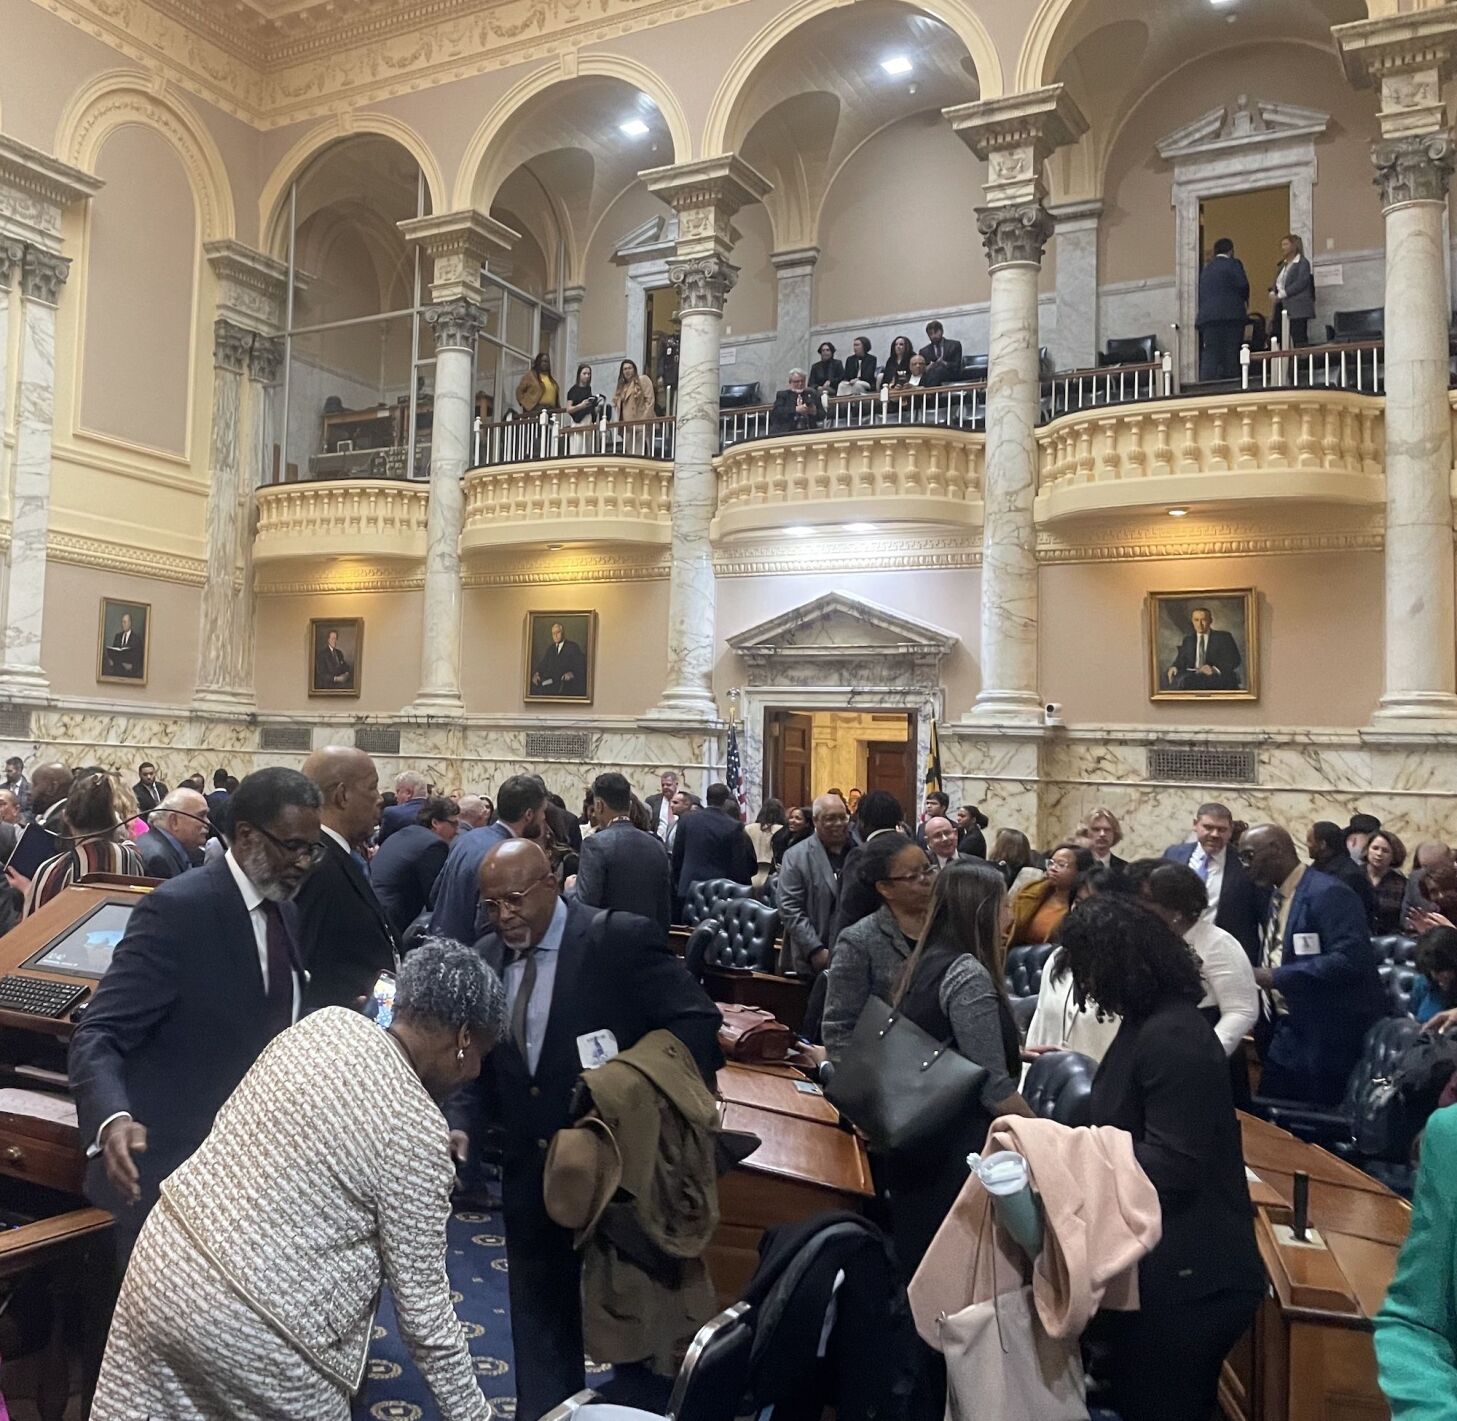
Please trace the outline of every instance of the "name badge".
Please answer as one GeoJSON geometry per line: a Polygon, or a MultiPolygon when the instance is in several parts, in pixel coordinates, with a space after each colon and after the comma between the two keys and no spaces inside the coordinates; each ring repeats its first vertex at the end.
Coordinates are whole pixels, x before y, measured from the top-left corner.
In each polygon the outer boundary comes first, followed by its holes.
{"type": "Polygon", "coordinates": [[[1321,946],[1319,934],[1315,933],[1295,933],[1293,937],[1293,946],[1295,955],[1301,957],[1321,954],[1321,946]]]}
{"type": "Polygon", "coordinates": [[[581,1067],[588,1070],[601,1066],[617,1056],[619,1049],[613,1031],[603,1029],[577,1037],[576,1041],[581,1067]]]}

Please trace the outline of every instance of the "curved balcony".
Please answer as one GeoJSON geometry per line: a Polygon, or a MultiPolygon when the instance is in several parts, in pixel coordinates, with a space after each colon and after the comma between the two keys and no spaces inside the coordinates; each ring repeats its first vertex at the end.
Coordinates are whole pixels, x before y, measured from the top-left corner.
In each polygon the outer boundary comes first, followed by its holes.
{"type": "Polygon", "coordinates": [[[376,480],[343,480],[271,485],[258,490],[258,520],[254,542],[254,562],[259,564],[290,559],[321,559],[344,557],[384,561],[424,562],[426,547],[428,485],[376,480]]]}
{"type": "Polygon", "coordinates": [[[715,539],[794,525],[867,522],[929,524],[962,528],[981,525],[984,436],[966,430],[935,425],[885,424],[758,439],[729,447],[717,460],[719,500],[710,535],[715,539]]]}
{"type": "Polygon", "coordinates": [[[572,542],[666,544],[671,540],[672,467],[662,461],[610,453],[579,456],[565,460],[538,460],[472,470],[465,478],[465,510],[461,544],[462,554],[499,547],[572,542]]]}
{"type": "Polygon", "coordinates": [[[1038,432],[1039,470],[1036,518],[1043,523],[1115,513],[1138,508],[1302,500],[1349,504],[1381,504],[1384,499],[1383,404],[1366,396],[1341,390],[1293,388],[1242,391],[1232,395],[1114,406],[1064,415],[1038,432]]]}

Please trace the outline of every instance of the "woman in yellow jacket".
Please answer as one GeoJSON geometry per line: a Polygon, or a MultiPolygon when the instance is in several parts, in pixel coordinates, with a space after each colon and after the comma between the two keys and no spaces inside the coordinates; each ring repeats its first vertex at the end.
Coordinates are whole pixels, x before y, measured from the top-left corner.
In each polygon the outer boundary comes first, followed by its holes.
{"type": "Polygon", "coordinates": [[[534,359],[528,371],[523,374],[516,391],[516,401],[526,416],[537,416],[544,410],[556,410],[560,408],[560,395],[559,388],[551,373],[549,356],[543,352],[534,359]]]}
{"type": "Polygon", "coordinates": [[[1065,843],[1058,846],[1048,858],[1045,877],[1024,886],[1012,900],[1012,920],[1005,943],[1008,948],[1023,944],[1048,943],[1071,908],[1080,875],[1093,866],[1091,851],[1076,844],[1065,843]]]}

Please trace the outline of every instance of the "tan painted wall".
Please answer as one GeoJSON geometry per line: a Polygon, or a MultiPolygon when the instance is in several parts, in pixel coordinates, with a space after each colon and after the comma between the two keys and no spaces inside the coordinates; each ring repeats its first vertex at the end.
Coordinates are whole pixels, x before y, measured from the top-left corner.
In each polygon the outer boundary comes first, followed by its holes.
{"type": "Polygon", "coordinates": [[[612,262],[612,254],[624,236],[654,216],[667,214],[670,209],[640,184],[635,184],[624,192],[608,210],[599,224],[589,247],[585,264],[585,295],[580,318],[580,349],[586,353],[622,351],[626,330],[625,269],[612,262]]]}
{"type": "MultiPolygon", "coordinates": [[[[1381,212],[1371,180],[1369,146],[1377,131],[1374,95],[1349,88],[1334,57],[1301,45],[1275,44],[1232,50],[1183,66],[1148,94],[1129,117],[1111,155],[1106,179],[1100,278],[1105,283],[1173,275],[1175,259],[1175,223],[1171,200],[1172,167],[1159,158],[1153,146],[1159,139],[1215,107],[1233,103],[1239,94],[1315,108],[1332,114],[1330,127],[1316,146],[1318,169],[1314,212],[1316,257],[1326,250],[1327,238],[1341,251],[1375,248],[1383,244],[1381,212]]],[[[1252,272],[1275,266],[1277,251],[1267,261],[1248,256],[1252,272]]]]}
{"type": "Polygon", "coordinates": [[[54,694],[110,701],[122,706],[134,704],[186,705],[190,703],[196,677],[200,588],[53,562],[47,566],[42,662],[54,694]],[[97,681],[101,597],[150,603],[148,684],[144,687],[97,681]]]}
{"type": "Polygon", "coordinates": [[[841,169],[827,195],[819,226],[820,257],[815,282],[815,320],[822,323],[850,320],[869,314],[929,310],[987,300],[991,286],[974,219],[985,171],[937,113],[902,120],[869,140],[841,169]]]}
{"type": "Polygon", "coordinates": [[[773,241],[772,230],[767,211],[761,204],[740,211],[734,221],[742,237],[734,249],[733,260],[740,269],[740,275],[725,304],[724,336],[743,335],[775,330],[776,318],[776,276],[770,258],[773,241]]]}
{"type": "Polygon", "coordinates": [[[1291,556],[1045,566],[1041,572],[1041,682],[1044,696],[1063,705],[1068,723],[1151,723],[1162,726],[1337,727],[1366,724],[1381,689],[1382,554],[1373,551],[1291,556]],[[1261,694],[1258,702],[1149,702],[1144,600],[1148,591],[1208,590],[1254,586],[1260,594],[1261,694]]]}
{"type": "Polygon", "coordinates": [[[158,132],[131,126],[111,134],[98,157],[97,173],[107,184],[91,203],[80,409],[82,428],[180,454],[187,452],[187,389],[191,359],[197,237],[193,193],[177,153],[158,132]]]}

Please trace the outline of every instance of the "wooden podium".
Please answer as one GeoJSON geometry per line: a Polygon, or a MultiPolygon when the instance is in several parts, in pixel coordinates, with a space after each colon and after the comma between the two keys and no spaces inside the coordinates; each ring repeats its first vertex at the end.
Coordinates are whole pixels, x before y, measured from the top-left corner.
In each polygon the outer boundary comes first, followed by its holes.
{"type": "Polygon", "coordinates": [[[1379,1421],[1390,1414],[1378,1384],[1371,1324],[1389,1286],[1409,1226],[1410,1206],[1380,1183],[1332,1155],[1265,1121],[1241,1114],[1244,1153],[1256,1215],[1256,1238],[1271,1285],[1251,1331],[1226,1361],[1220,1388],[1221,1409],[1235,1421],[1379,1421]],[[1309,1176],[1309,1217],[1314,1236],[1303,1245],[1290,1236],[1294,1173],[1309,1176]]]}

